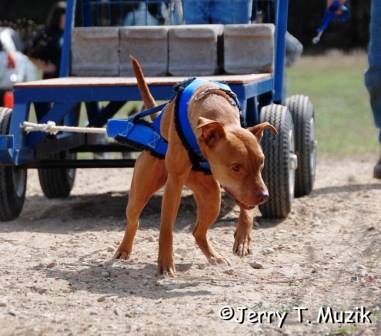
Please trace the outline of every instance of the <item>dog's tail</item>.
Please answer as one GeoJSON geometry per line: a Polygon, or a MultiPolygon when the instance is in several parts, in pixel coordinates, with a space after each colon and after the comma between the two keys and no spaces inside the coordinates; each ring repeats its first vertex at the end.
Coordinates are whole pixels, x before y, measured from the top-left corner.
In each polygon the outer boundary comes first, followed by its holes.
{"type": "MultiPolygon", "coordinates": [[[[130,55],[130,57],[135,76],[137,80],[137,83],[142,100],[143,100],[144,108],[148,109],[153,107],[157,105],[154,98],[153,97],[145,80],[144,74],[140,64],[139,63],[137,59],[130,55]]],[[[151,120],[154,120],[158,114],[159,113],[155,113],[150,116],[151,120]]]]}

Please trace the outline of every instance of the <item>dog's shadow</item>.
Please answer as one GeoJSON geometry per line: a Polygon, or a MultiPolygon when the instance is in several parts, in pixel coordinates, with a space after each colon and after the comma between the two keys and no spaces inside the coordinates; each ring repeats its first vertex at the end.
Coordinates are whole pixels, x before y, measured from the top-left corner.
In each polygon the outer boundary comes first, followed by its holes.
{"type": "MultiPolygon", "coordinates": [[[[0,232],[4,231],[20,231],[28,230],[32,232],[40,232],[69,233],[73,231],[95,231],[109,229],[122,230],[125,226],[125,210],[128,198],[125,193],[108,192],[101,194],[89,194],[74,196],[67,199],[49,200],[42,196],[31,196],[27,198],[24,209],[20,217],[15,221],[0,227],[0,232]]],[[[181,203],[174,230],[177,231],[192,227],[196,219],[196,206],[192,194],[187,194],[182,197],[181,203]]],[[[159,228],[162,198],[162,194],[155,194],[146,206],[140,219],[140,229],[146,229],[159,228]]],[[[234,213],[230,216],[230,212],[235,208],[235,202],[227,196],[223,195],[220,214],[219,218],[228,217],[237,217],[234,213]]],[[[218,225],[225,225],[223,221],[218,225]]]]}
{"type": "MultiPolygon", "coordinates": [[[[189,281],[181,279],[181,273],[187,271],[193,265],[189,264],[177,264],[178,277],[174,278],[164,278],[157,275],[157,263],[146,263],[133,261],[133,267],[112,260],[101,264],[90,264],[82,263],[82,269],[78,270],[79,264],[74,266],[62,264],[61,268],[56,267],[43,270],[48,278],[65,280],[68,286],[65,292],[69,292],[85,291],[90,293],[99,294],[107,298],[114,296],[121,297],[134,296],[156,300],[176,297],[197,296],[202,296],[213,295],[210,291],[206,290],[194,289],[202,282],[195,279],[189,281]]],[[[42,271],[37,267],[36,271],[42,271]]]]}

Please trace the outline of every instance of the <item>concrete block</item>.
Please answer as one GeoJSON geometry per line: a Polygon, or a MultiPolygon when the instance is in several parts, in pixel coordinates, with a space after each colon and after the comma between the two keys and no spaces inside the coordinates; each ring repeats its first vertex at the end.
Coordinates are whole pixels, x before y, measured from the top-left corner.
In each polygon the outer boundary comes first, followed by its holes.
{"type": "Polygon", "coordinates": [[[150,76],[162,76],[168,73],[168,26],[137,26],[135,27],[128,27],[120,28],[120,76],[133,76],[133,71],[129,55],[133,56],[138,60],[142,67],[145,75],[150,76]]]}
{"type": "Polygon", "coordinates": [[[226,73],[233,74],[241,74],[256,73],[271,72],[272,68],[274,53],[274,24],[235,24],[233,25],[226,25],[224,28],[224,69],[226,73]]]}
{"type": "Polygon", "coordinates": [[[169,42],[169,74],[177,76],[187,76],[210,75],[218,73],[220,67],[218,53],[218,45],[222,41],[223,25],[185,25],[183,26],[176,26],[170,27],[168,36],[169,42]]]}
{"type": "Polygon", "coordinates": [[[72,36],[72,61],[71,74],[75,76],[119,76],[119,28],[115,27],[79,27],[73,29],[72,36]]]}

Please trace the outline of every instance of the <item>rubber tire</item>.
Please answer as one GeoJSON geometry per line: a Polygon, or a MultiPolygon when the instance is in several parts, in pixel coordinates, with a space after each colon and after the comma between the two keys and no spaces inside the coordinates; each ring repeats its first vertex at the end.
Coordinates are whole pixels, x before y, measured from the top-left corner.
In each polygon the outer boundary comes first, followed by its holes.
{"type": "Polygon", "coordinates": [[[314,124],[314,108],[309,97],[302,95],[296,95],[286,99],[286,104],[290,111],[293,119],[295,130],[295,149],[298,159],[298,166],[295,178],[295,196],[298,197],[304,196],[310,194],[313,188],[316,172],[316,146],[314,124]]]}
{"type": "MultiPolygon", "coordinates": [[[[74,184],[76,172],[76,169],[72,168],[39,168],[38,171],[39,180],[41,188],[45,196],[50,199],[61,198],[65,198],[69,197],[69,196],[74,184]]],[[[49,155],[49,159],[59,159],[63,160],[68,158],[69,154],[71,159],[74,154],[70,154],[66,152],[62,152],[60,153],[49,155]]]]}
{"type": "MultiPolygon", "coordinates": [[[[17,168],[14,166],[0,166],[0,221],[8,221],[16,219],[22,211],[25,199],[27,176],[27,170],[23,168],[17,168]],[[20,183],[17,187],[15,183],[15,173],[17,173],[20,183]]],[[[0,107],[0,131],[3,136],[9,133],[9,127],[12,110],[7,108],[0,107]]]]}
{"type": "Polygon", "coordinates": [[[290,167],[291,154],[294,150],[290,136],[290,132],[294,132],[292,117],[286,106],[272,104],[262,108],[260,118],[260,122],[269,122],[278,130],[278,134],[275,136],[266,131],[261,142],[263,151],[265,156],[265,163],[262,175],[269,192],[269,200],[265,203],[259,206],[262,216],[266,218],[279,219],[287,217],[291,210],[292,204],[294,197],[294,182],[290,183],[290,178],[294,176],[295,172],[290,167]]]}

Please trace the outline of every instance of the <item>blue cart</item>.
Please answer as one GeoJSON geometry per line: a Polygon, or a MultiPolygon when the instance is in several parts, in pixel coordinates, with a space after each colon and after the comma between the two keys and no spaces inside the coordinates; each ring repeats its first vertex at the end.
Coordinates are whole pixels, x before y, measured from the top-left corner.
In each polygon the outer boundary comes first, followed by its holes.
{"type": "MultiPolygon", "coordinates": [[[[124,153],[137,150],[127,145],[108,141],[102,135],[72,132],[68,131],[49,134],[40,131],[27,133],[23,127],[24,123],[32,118],[31,108],[34,107],[36,122],[41,125],[51,121],[58,125],[79,126],[79,105],[85,106],[87,117],[87,128],[102,128],[127,102],[141,100],[135,78],[111,76],[105,77],[71,77],[71,49],[72,31],[76,22],[81,21],[82,26],[97,25],[97,8],[110,4],[122,6],[130,1],[68,0],[61,66],[59,78],[18,84],[14,89],[15,104],[13,110],[0,107],[0,221],[6,221],[16,219],[22,210],[25,198],[27,169],[37,169],[42,190],[48,198],[61,198],[68,197],[73,186],[76,168],[84,168],[133,167],[135,161],[125,155],[120,158],[84,159],[79,153],[85,152],[98,153],[119,152],[124,153]]],[[[308,97],[300,95],[287,98],[283,97],[284,60],[288,5],[288,0],[277,0],[276,4],[275,27],[275,48],[272,72],[268,73],[237,75],[218,75],[205,78],[226,82],[237,95],[243,111],[243,127],[250,126],[260,122],[268,121],[278,129],[279,134],[275,137],[265,133],[262,144],[266,159],[263,176],[270,193],[270,200],[259,207],[263,216],[271,218],[285,218],[290,211],[294,196],[302,196],[311,192],[315,178],[316,152],[314,126],[314,109],[308,97]]],[[[147,77],[148,84],[156,100],[168,101],[174,95],[173,86],[187,78],[165,76],[163,77],[147,77]]]]}

